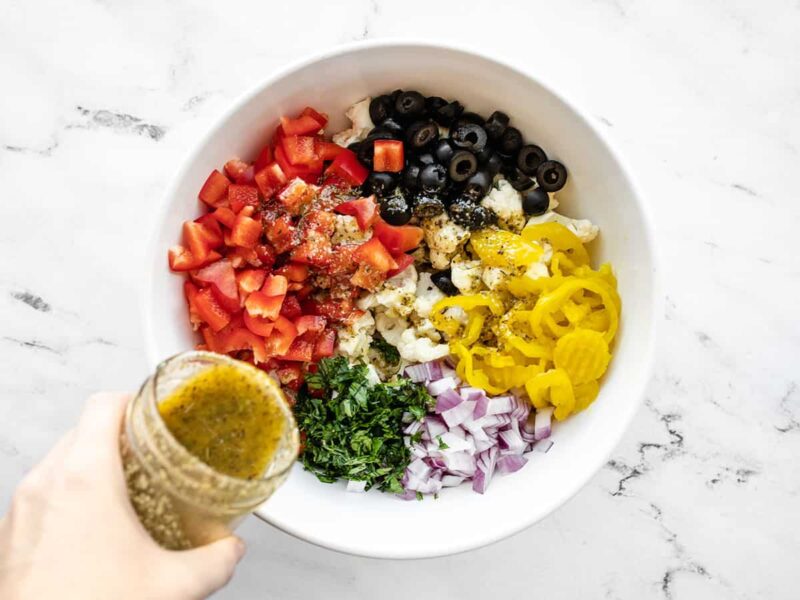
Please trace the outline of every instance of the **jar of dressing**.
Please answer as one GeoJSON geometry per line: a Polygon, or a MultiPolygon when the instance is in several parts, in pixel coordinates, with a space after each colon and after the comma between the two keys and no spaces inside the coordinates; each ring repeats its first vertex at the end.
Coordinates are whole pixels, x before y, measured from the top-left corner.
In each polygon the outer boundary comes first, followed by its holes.
{"type": "Polygon", "coordinates": [[[205,544],[228,535],[245,517],[271,496],[286,478],[299,451],[299,435],[291,410],[277,382],[264,372],[246,363],[218,354],[197,351],[180,354],[161,363],[128,406],[121,436],[121,451],[130,500],[142,523],[157,542],[167,549],[185,549],[205,544]]]}

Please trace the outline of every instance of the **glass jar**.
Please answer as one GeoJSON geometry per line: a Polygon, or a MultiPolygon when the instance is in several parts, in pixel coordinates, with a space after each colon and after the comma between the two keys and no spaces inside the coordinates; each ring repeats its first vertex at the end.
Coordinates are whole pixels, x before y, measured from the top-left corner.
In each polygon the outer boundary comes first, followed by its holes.
{"type": "Polygon", "coordinates": [[[155,374],[148,378],[128,407],[121,436],[121,451],[130,500],[142,523],[158,543],[169,549],[185,549],[205,544],[226,536],[250,513],[271,496],[284,481],[298,454],[299,435],[291,410],[277,383],[266,373],[248,364],[219,354],[196,351],[178,355],[163,362],[157,368],[155,374]],[[278,406],[285,423],[275,451],[262,477],[255,479],[239,479],[218,472],[187,451],[169,431],[159,412],[159,404],[190,378],[211,367],[223,364],[242,370],[242,375],[256,382],[278,406]]]}

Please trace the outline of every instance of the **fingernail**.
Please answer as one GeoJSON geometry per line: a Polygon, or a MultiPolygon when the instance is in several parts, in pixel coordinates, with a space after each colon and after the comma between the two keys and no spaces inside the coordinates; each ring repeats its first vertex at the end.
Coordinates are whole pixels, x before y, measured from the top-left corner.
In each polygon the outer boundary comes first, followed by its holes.
{"type": "Polygon", "coordinates": [[[246,545],[242,539],[238,538],[237,537],[235,547],[236,555],[236,559],[238,563],[246,553],[246,545]]]}

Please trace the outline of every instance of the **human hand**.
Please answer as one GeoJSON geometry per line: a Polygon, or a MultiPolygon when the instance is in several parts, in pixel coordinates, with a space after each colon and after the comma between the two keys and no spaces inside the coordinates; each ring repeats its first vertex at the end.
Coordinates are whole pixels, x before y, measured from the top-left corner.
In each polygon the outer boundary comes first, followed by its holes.
{"type": "Polygon", "coordinates": [[[0,598],[7,600],[51,599],[148,600],[197,599],[206,597],[227,583],[246,548],[240,539],[230,536],[203,547],[185,551],[168,551],[156,544],[141,525],[128,499],[119,450],[120,428],[128,394],[97,394],[90,398],[76,428],[67,433],[27,475],[16,490],[8,513],[0,522],[0,598]]]}

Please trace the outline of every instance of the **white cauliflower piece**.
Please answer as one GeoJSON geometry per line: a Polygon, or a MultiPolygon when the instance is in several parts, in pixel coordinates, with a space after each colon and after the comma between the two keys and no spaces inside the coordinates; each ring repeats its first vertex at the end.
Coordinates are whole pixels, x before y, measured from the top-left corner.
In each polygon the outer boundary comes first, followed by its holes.
{"type": "Polygon", "coordinates": [[[486,267],[483,272],[482,276],[482,280],[487,287],[491,290],[495,290],[501,287],[509,276],[509,273],[503,269],[498,267],[486,267]]]}
{"type": "Polygon", "coordinates": [[[522,198],[520,193],[514,189],[506,179],[503,178],[498,180],[489,193],[481,202],[483,206],[493,211],[498,216],[498,223],[502,228],[517,232],[521,231],[525,224],[525,217],[522,205],[522,198]]]}
{"type": "Polygon", "coordinates": [[[415,267],[411,265],[398,274],[384,282],[379,289],[357,301],[357,305],[362,311],[380,307],[389,314],[394,316],[407,317],[413,312],[417,287],[417,273],[415,267]]]}
{"type": "Polygon", "coordinates": [[[355,217],[347,215],[343,215],[335,214],[335,229],[330,241],[334,244],[349,243],[362,243],[368,240],[372,237],[372,233],[371,229],[367,231],[361,231],[355,217]]]}
{"type": "Polygon", "coordinates": [[[417,323],[415,329],[418,337],[424,336],[436,342],[440,342],[442,338],[439,332],[428,318],[424,318],[417,323]]]}
{"type": "Polygon", "coordinates": [[[363,140],[374,126],[369,115],[369,105],[372,99],[368,97],[351,106],[345,113],[347,117],[351,122],[351,127],[332,136],[333,142],[341,146],[346,147],[351,144],[363,140]]]}
{"type": "Polygon", "coordinates": [[[452,257],[469,237],[469,231],[452,222],[446,212],[432,218],[424,220],[422,224],[425,240],[429,250],[429,258],[434,269],[443,269],[447,267],[452,257]]]}
{"type": "Polygon", "coordinates": [[[366,355],[372,342],[372,335],[375,330],[375,320],[370,312],[367,311],[347,327],[342,329],[338,333],[338,352],[354,358],[366,355]]]}
{"type": "Polygon", "coordinates": [[[413,307],[416,315],[423,318],[429,317],[433,306],[440,300],[445,298],[445,294],[432,282],[430,273],[425,272],[419,275],[416,292],[416,299],[413,307]]]}
{"type": "Polygon", "coordinates": [[[396,346],[399,344],[402,333],[409,328],[409,324],[404,318],[393,317],[381,312],[375,318],[375,325],[377,330],[389,344],[396,346]]]}
{"type": "Polygon", "coordinates": [[[588,243],[595,239],[599,232],[599,228],[587,219],[574,219],[560,214],[554,211],[548,211],[542,215],[530,218],[527,223],[528,225],[555,222],[559,223],[571,230],[583,243],[588,243]]]}
{"type": "Polygon", "coordinates": [[[550,276],[549,270],[547,266],[544,262],[535,262],[530,264],[525,273],[526,276],[532,279],[546,278],[550,276]]]}
{"type": "Polygon", "coordinates": [[[480,260],[459,260],[451,262],[451,279],[453,283],[463,295],[475,292],[480,286],[482,271],[483,269],[480,260]]]}
{"type": "Polygon", "coordinates": [[[558,207],[560,203],[556,197],[554,192],[550,192],[548,193],[549,199],[549,204],[548,209],[549,211],[553,211],[558,207]]]}
{"type": "Polygon", "coordinates": [[[449,354],[449,346],[446,344],[437,344],[427,337],[417,337],[415,330],[409,328],[402,332],[399,342],[396,346],[402,358],[410,362],[426,362],[445,357],[449,354]]]}

